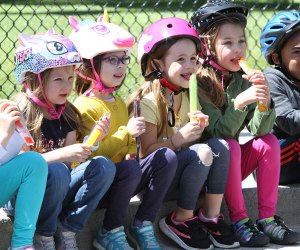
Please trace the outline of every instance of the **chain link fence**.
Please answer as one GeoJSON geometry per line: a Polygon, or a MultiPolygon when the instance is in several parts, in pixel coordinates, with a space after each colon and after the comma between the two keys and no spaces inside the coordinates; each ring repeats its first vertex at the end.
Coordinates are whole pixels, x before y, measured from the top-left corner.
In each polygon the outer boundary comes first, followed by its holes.
{"type": "MultiPolygon", "coordinates": [[[[16,85],[14,73],[14,50],[18,44],[17,37],[19,33],[31,34],[46,32],[49,28],[53,27],[56,32],[68,36],[71,32],[68,22],[68,16],[75,16],[78,20],[89,19],[94,19],[103,14],[104,8],[108,10],[110,21],[121,26],[133,34],[137,39],[144,28],[160,18],[174,16],[183,18],[189,20],[193,12],[207,1],[187,0],[159,0],[155,1],[143,0],[109,0],[105,1],[95,0],[42,0],[24,1],[1,0],[0,9],[0,98],[10,98],[19,90],[21,86],[16,85]]],[[[283,10],[300,10],[299,0],[247,0],[234,2],[247,6],[249,10],[247,30],[248,42],[248,62],[252,67],[260,69],[264,68],[266,64],[260,53],[259,38],[262,27],[266,24],[267,20],[277,12],[283,10]]],[[[136,43],[132,55],[132,61],[129,67],[127,77],[124,85],[118,92],[124,99],[137,88],[142,81],[139,66],[136,61],[136,43]]]]}

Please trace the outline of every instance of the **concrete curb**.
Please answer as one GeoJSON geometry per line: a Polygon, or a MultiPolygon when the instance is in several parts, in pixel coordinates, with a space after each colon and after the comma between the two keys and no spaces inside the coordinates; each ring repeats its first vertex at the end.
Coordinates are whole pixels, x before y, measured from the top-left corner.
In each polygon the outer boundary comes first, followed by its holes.
{"type": "MultiPolygon", "coordinates": [[[[300,216],[298,211],[296,208],[300,208],[300,186],[298,185],[288,187],[279,187],[279,194],[277,208],[277,214],[284,218],[287,225],[300,231],[300,216]]],[[[89,250],[94,249],[91,244],[95,237],[98,229],[103,219],[104,213],[104,209],[95,211],[89,220],[87,225],[82,233],[78,235],[78,245],[80,250],[89,250]]],[[[172,211],[176,206],[176,202],[170,201],[163,204],[161,208],[157,219],[154,223],[154,228],[157,234],[159,240],[164,250],[179,249],[173,242],[165,237],[158,228],[158,221],[172,211]]],[[[10,240],[13,227],[11,219],[7,217],[4,211],[0,208],[0,250],[7,250],[10,240]]],[[[243,191],[249,216],[254,222],[257,218],[257,199],[256,188],[244,188],[243,191]]],[[[138,206],[140,202],[138,201],[133,201],[130,205],[126,220],[126,225],[129,225],[136,212],[138,206]]],[[[258,249],[300,249],[300,244],[299,245],[282,247],[282,246],[271,245],[266,248],[255,248],[258,249]]],[[[228,221],[228,216],[225,204],[222,204],[222,211],[227,219],[228,221]]],[[[243,250],[248,248],[239,248],[243,250]]],[[[201,198],[199,202],[201,204],[201,198]]]]}

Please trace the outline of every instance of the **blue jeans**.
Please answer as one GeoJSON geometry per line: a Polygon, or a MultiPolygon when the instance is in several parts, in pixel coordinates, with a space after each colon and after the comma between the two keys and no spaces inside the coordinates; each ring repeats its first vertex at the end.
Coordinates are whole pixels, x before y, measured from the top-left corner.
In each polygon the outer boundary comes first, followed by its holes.
{"type": "Polygon", "coordinates": [[[69,169],[62,163],[55,163],[49,164],[49,172],[47,186],[45,195],[37,226],[37,233],[46,236],[53,236],[57,229],[57,221],[58,217],[65,228],[77,233],[82,230],[87,220],[96,207],[99,201],[107,191],[113,180],[116,170],[115,166],[109,159],[99,156],[101,157],[95,157],[81,164],[70,173],[69,169]]]}
{"type": "Polygon", "coordinates": [[[14,228],[11,247],[15,247],[28,246],[32,245],[32,240],[36,227],[36,223],[42,202],[46,184],[47,174],[47,164],[41,155],[35,152],[30,151],[19,155],[3,165],[0,166],[0,207],[2,206],[12,198],[16,196],[14,228]]]}

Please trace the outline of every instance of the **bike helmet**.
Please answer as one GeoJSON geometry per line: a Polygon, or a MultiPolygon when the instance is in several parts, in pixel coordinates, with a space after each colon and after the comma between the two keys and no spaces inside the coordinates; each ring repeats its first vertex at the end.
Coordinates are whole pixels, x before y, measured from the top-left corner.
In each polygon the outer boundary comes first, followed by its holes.
{"type": "Polygon", "coordinates": [[[24,84],[24,87],[29,98],[39,106],[47,109],[52,119],[59,119],[65,108],[65,104],[59,105],[55,108],[52,103],[50,103],[46,96],[42,82],[41,74],[44,70],[52,68],[81,64],[82,60],[71,40],[63,35],[55,34],[53,29],[50,29],[47,33],[43,34],[30,35],[20,34],[18,35],[19,45],[15,52],[15,72],[17,83],[24,84]],[[44,100],[40,100],[33,92],[34,90],[29,89],[25,76],[27,72],[31,72],[37,75],[40,88],[44,100]]]}
{"type": "Polygon", "coordinates": [[[86,20],[81,22],[78,21],[72,16],[69,17],[69,22],[73,30],[69,37],[72,41],[78,50],[82,58],[91,59],[97,55],[111,52],[120,51],[126,51],[131,52],[132,47],[134,43],[134,37],[128,32],[119,26],[115,24],[102,21],[103,17],[102,16],[97,19],[97,21],[90,20],[86,20]]]}
{"type": "Polygon", "coordinates": [[[216,23],[229,18],[232,19],[238,19],[245,27],[247,23],[247,19],[248,9],[243,6],[231,2],[225,1],[216,1],[207,3],[202,6],[195,12],[191,18],[190,22],[197,31],[199,35],[205,33],[210,27],[216,23]]]}
{"type": "Polygon", "coordinates": [[[164,42],[171,38],[180,37],[184,38],[184,37],[192,39],[195,43],[199,51],[200,47],[200,40],[197,33],[191,25],[187,21],[180,18],[173,17],[169,18],[164,18],[159,20],[148,26],[145,30],[140,36],[138,40],[138,60],[141,64],[142,73],[144,76],[146,69],[146,65],[149,55],[156,49],[159,44],[164,42]]]}
{"type": "Polygon", "coordinates": [[[23,34],[19,34],[18,38],[19,44],[15,52],[15,72],[17,83],[22,84],[25,79],[25,75],[28,71],[36,74],[40,73],[45,70],[51,68],[59,67],[71,65],[76,65],[82,63],[81,57],[80,56],[70,39],[62,35],[55,34],[53,29],[50,29],[47,33],[43,34],[29,35],[23,34]]]}
{"type": "Polygon", "coordinates": [[[130,54],[132,47],[134,43],[134,37],[130,33],[126,31],[116,24],[110,23],[104,20],[102,16],[99,17],[96,22],[92,20],[88,20],[79,22],[72,16],[69,17],[69,22],[73,30],[69,37],[73,42],[78,50],[82,58],[90,60],[91,65],[92,69],[95,79],[89,77],[84,75],[78,71],[74,71],[81,77],[91,81],[95,82],[95,86],[86,94],[88,96],[94,89],[98,90],[102,93],[112,93],[116,88],[109,88],[103,85],[99,75],[96,70],[94,64],[94,57],[100,54],[119,51],[126,51],[127,54],[130,54]]]}
{"type": "Polygon", "coordinates": [[[296,32],[300,30],[300,12],[296,11],[282,11],[276,15],[266,24],[261,33],[260,40],[261,47],[261,51],[266,60],[269,64],[274,65],[275,63],[273,62],[272,55],[275,52],[279,52],[286,41],[291,36],[296,32]]]}

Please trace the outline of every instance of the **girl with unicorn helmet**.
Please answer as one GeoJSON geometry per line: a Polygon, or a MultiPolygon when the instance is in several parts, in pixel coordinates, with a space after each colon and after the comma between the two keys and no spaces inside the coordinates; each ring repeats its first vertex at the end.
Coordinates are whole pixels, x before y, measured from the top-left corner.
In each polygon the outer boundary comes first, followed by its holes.
{"type": "Polygon", "coordinates": [[[108,135],[103,138],[98,149],[93,153],[107,156],[116,164],[117,170],[115,179],[107,195],[100,205],[107,208],[103,223],[93,245],[98,249],[132,249],[127,242],[124,230],[124,220],[131,197],[142,190],[145,190],[141,204],[130,227],[131,239],[142,249],[161,249],[154,234],[152,223],[155,218],[176,170],[177,164],[176,156],[170,149],[160,148],[142,157],[139,161],[135,160],[136,143],[134,139],[145,132],[145,123],[143,117],[133,117],[129,119],[128,110],[123,100],[114,93],[121,87],[125,79],[127,66],[130,62],[130,53],[135,40],[132,35],[117,25],[112,23],[105,22],[101,16],[97,21],[86,20],[79,23],[74,17],[70,17],[70,25],[74,28],[70,38],[74,43],[83,59],[83,63],[76,72],[78,76],[75,87],[78,97],[74,103],[83,116],[86,126],[90,129],[103,113],[107,112],[111,113],[111,126],[108,135]]]}

